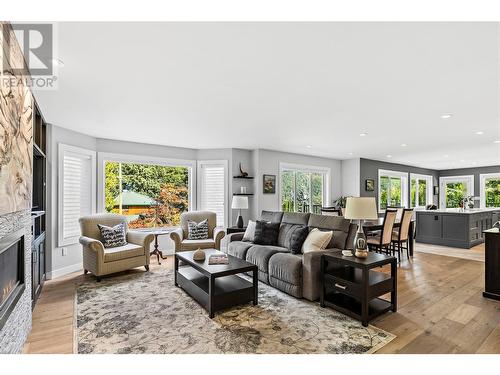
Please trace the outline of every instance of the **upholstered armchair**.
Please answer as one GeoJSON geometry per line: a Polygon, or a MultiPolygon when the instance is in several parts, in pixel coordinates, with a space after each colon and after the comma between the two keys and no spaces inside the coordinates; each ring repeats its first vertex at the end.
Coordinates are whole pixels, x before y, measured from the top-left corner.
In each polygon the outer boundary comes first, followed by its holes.
{"type": "Polygon", "coordinates": [[[83,247],[83,261],[84,273],[91,272],[95,275],[98,281],[100,281],[101,276],[126,270],[137,267],[144,266],[146,270],[149,270],[150,256],[150,244],[154,239],[154,235],[150,233],[138,231],[128,231],[126,217],[121,215],[113,214],[97,214],[81,217],[79,221],[81,232],[81,236],[78,240],[83,247]],[[127,244],[123,246],[105,248],[101,240],[101,235],[98,224],[112,227],[124,222],[126,230],[126,238],[127,244]]]}
{"type": "Polygon", "coordinates": [[[194,211],[192,212],[188,212],[181,214],[181,226],[169,234],[175,245],[175,251],[177,252],[182,251],[195,250],[199,248],[205,249],[212,248],[220,250],[220,244],[222,239],[225,235],[224,229],[216,228],[216,213],[208,211],[194,211]],[[206,219],[208,222],[208,239],[198,240],[188,240],[188,221],[190,220],[198,223],[206,219]]]}

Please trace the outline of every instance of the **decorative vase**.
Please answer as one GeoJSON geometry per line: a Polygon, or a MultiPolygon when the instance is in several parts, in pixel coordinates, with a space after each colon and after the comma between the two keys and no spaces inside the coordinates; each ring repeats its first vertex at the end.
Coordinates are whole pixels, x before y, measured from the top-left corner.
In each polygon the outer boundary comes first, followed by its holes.
{"type": "Polygon", "coordinates": [[[198,261],[204,261],[205,259],[205,254],[204,250],[203,250],[199,248],[194,252],[193,256],[193,260],[198,261]]]}

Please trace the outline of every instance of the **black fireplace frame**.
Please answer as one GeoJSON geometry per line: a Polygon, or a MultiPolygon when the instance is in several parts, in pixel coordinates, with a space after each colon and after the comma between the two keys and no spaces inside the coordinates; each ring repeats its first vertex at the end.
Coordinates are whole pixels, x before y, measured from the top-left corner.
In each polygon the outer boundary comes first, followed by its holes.
{"type": "Polygon", "coordinates": [[[0,254],[6,250],[12,245],[17,242],[19,242],[21,247],[20,252],[20,260],[18,263],[18,271],[20,282],[11,292],[9,296],[0,308],[0,329],[2,329],[26,289],[25,259],[26,247],[25,229],[20,229],[7,235],[0,239],[0,254]]]}

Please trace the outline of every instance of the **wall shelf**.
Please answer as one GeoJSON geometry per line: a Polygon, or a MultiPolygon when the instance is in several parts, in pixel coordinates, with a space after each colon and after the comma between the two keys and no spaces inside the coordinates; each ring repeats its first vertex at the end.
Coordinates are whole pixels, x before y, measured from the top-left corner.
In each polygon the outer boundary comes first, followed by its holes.
{"type": "Polygon", "coordinates": [[[255,194],[251,193],[233,193],[234,196],[252,196],[255,194]]]}
{"type": "Polygon", "coordinates": [[[254,177],[252,176],[233,176],[233,178],[238,179],[254,179],[254,177]]]}

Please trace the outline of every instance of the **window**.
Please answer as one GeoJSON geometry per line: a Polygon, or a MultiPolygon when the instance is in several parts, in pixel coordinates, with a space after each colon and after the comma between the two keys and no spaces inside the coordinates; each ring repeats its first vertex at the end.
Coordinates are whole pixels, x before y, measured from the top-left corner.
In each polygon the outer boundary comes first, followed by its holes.
{"type": "Polygon", "coordinates": [[[198,209],[216,212],[217,216],[217,226],[227,226],[227,199],[228,163],[225,159],[221,161],[198,161],[198,199],[199,205],[198,209]]]}
{"type": "Polygon", "coordinates": [[[378,170],[379,177],[378,196],[379,207],[379,211],[382,212],[389,206],[402,206],[407,207],[407,183],[408,173],[384,170],[378,170]]]}
{"type": "Polygon", "coordinates": [[[103,169],[101,175],[101,182],[103,211],[126,215],[130,228],[174,227],[180,225],[180,215],[191,208],[192,200],[192,190],[191,185],[193,164],[174,160],[156,159],[143,159],[136,157],[123,155],[99,154],[100,163],[103,169]]]}
{"type": "Polygon", "coordinates": [[[80,229],[78,220],[81,216],[88,215],[95,212],[95,203],[96,199],[95,186],[96,176],[95,169],[96,165],[95,152],[90,150],[71,146],[59,143],[58,149],[58,246],[64,246],[77,243],[80,235],[80,229]]]}
{"type": "Polygon", "coordinates": [[[468,176],[460,176],[440,177],[440,208],[460,208],[463,198],[474,195],[474,178],[473,174],[468,176]]]}
{"type": "Polygon", "coordinates": [[[480,202],[481,208],[485,208],[500,207],[500,173],[493,173],[489,174],[480,174],[480,202]]]}
{"type": "Polygon", "coordinates": [[[280,195],[281,209],[286,212],[304,212],[321,213],[321,209],[324,203],[328,201],[327,193],[328,193],[327,183],[329,176],[329,169],[327,168],[300,166],[282,163],[280,166],[280,195]]]}
{"type": "Polygon", "coordinates": [[[433,202],[433,181],[432,176],[428,175],[410,174],[410,208],[420,208],[424,207],[433,202]]]}

